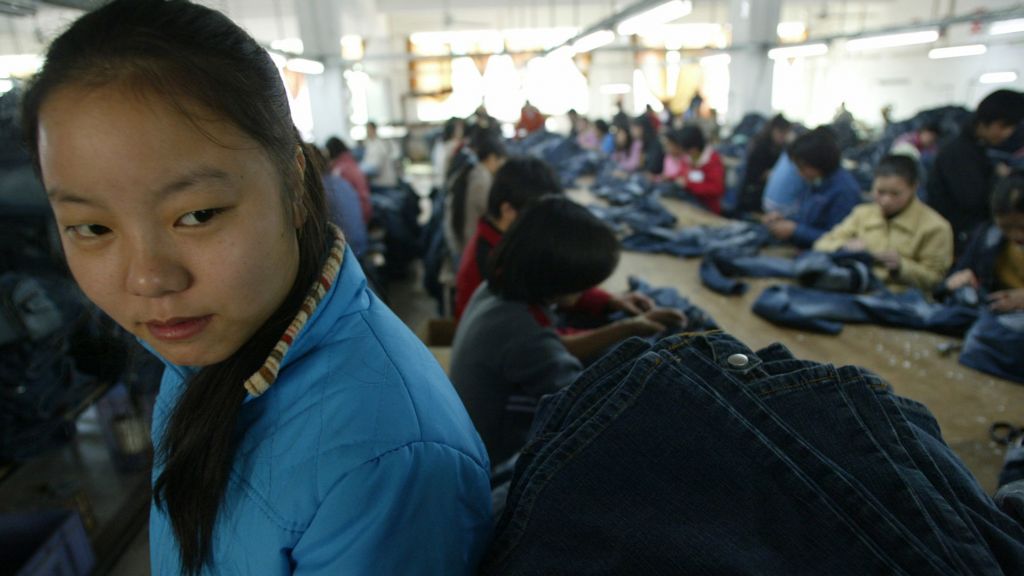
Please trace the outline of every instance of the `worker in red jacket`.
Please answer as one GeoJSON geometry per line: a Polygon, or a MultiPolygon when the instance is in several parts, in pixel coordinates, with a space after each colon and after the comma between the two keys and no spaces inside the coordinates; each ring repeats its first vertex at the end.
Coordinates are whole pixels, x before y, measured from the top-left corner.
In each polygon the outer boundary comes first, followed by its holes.
{"type": "Polygon", "coordinates": [[[698,126],[687,126],[681,129],[669,132],[666,137],[666,154],[663,172],[660,179],[675,182],[698,201],[702,205],[710,211],[717,214],[721,214],[721,201],[725,192],[725,170],[720,156],[712,147],[707,145],[705,136],[698,126]]]}

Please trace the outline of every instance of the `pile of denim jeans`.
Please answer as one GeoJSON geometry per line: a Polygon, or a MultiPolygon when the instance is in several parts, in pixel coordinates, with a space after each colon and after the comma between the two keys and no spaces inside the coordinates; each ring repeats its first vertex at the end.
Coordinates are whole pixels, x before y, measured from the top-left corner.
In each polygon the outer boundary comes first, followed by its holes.
{"type": "Polygon", "coordinates": [[[510,142],[507,149],[511,155],[524,155],[542,159],[548,163],[555,170],[564,186],[571,187],[580,176],[594,173],[602,163],[602,157],[598,152],[584,149],[573,139],[541,130],[531,134],[519,141],[510,142]]]}
{"type": "Polygon", "coordinates": [[[735,277],[768,277],[793,278],[801,285],[836,292],[862,293],[883,288],[882,283],[872,274],[873,257],[866,252],[806,252],[794,258],[755,255],[746,249],[731,249],[711,252],[704,256],[700,269],[701,282],[708,288],[718,293],[728,295],[740,295],[746,292],[748,285],[735,277]]]}
{"type": "Polygon", "coordinates": [[[895,395],[885,381],[864,369],[799,360],[778,343],[755,353],[728,334],[675,335],[653,344],[635,338],[624,343],[588,368],[574,384],[542,400],[530,441],[518,459],[504,509],[481,568],[481,574],[827,574],[984,575],[1019,574],[1024,562],[1024,528],[998,508],[943,440],[937,422],[924,405],[895,395]]]}
{"type": "Polygon", "coordinates": [[[901,293],[894,293],[883,290],[868,294],[843,293],[789,285],[779,285],[766,288],[752,305],[754,313],[773,323],[794,328],[829,334],[840,334],[845,323],[864,323],[927,331],[954,336],[962,336],[980,316],[978,308],[962,305],[931,302],[919,291],[911,289],[901,293]]]}
{"type": "Polygon", "coordinates": [[[728,250],[747,250],[753,253],[771,242],[772,238],[766,227],[758,223],[744,222],[734,222],[724,226],[695,226],[676,230],[659,227],[638,231],[622,240],[623,249],[641,252],[664,253],[684,257],[696,257],[712,252],[728,250]]]}
{"type": "Polygon", "coordinates": [[[1024,384],[1024,357],[1021,353],[1024,349],[1024,312],[1017,312],[996,315],[983,306],[977,321],[971,326],[966,335],[959,359],[961,364],[992,375],[1019,383],[1024,384]]]}
{"type": "Polygon", "coordinates": [[[385,276],[393,278],[402,276],[406,273],[408,264],[424,255],[421,240],[422,231],[418,220],[420,215],[419,196],[406,182],[400,182],[399,186],[394,188],[373,188],[371,192],[371,202],[373,207],[374,221],[384,229],[385,263],[383,272],[385,276]]]}

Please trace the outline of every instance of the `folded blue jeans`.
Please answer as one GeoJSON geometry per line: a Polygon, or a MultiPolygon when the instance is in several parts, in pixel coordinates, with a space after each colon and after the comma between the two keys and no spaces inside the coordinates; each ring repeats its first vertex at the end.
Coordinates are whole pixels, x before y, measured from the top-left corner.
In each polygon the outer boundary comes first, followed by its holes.
{"type": "Polygon", "coordinates": [[[575,384],[544,400],[535,423],[534,436],[517,465],[508,501],[481,571],[485,574],[541,574],[558,573],[601,574],[806,573],[837,574],[1000,574],[1024,563],[1024,531],[993,506],[939,438],[931,420],[921,418],[913,404],[902,405],[880,378],[855,367],[840,368],[798,360],[777,344],[755,354],[727,334],[670,336],[655,345],[630,339],[591,366],[575,384]],[[925,455],[932,470],[913,467],[925,455]]]}

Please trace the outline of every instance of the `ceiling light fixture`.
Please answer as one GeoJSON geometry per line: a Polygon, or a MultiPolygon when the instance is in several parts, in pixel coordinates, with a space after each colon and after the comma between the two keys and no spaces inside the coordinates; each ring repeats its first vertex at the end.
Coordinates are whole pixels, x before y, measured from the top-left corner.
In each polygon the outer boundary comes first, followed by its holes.
{"type": "Polygon", "coordinates": [[[824,55],[828,53],[829,49],[827,45],[823,43],[817,43],[815,44],[808,44],[796,46],[790,46],[779,48],[775,48],[768,51],[768,57],[773,60],[783,60],[792,58],[811,57],[824,55]]]}
{"type": "Polygon", "coordinates": [[[616,31],[621,35],[626,36],[636,34],[646,29],[673,21],[686,16],[692,12],[693,6],[691,0],[673,0],[634,16],[627,18],[618,24],[616,31]]]}
{"type": "Polygon", "coordinates": [[[867,37],[850,40],[845,44],[848,51],[861,51],[908,46],[931,43],[938,40],[939,34],[937,30],[924,30],[922,31],[910,32],[867,37]]]}
{"type": "Polygon", "coordinates": [[[615,40],[616,36],[614,32],[610,30],[600,30],[588,34],[575,41],[572,45],[572,50],[578,53],[584,53],[609,44],[615,40]]]}
{"type": "Polygon", "coordinates": [[[942,59],[982,55],[987,52],[987,47],[982,44],[974,44],[970,45],[965,45],[931,49],[928,54],[929,59],[942,59]]]}

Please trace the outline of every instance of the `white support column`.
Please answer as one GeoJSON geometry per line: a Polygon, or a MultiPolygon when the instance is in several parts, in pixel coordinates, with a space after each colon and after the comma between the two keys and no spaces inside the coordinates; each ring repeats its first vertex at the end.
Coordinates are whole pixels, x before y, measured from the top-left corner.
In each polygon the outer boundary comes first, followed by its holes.
{"type": "Polygon", "coordinates": [[[730,67],[730,83],[729,106],[726,123],[735,124],[748,112],[758,112],[767,115],[772,111],[771,106],[773,63],[767,57],[767,49],[776,43],[776,32],[781,12],[781,0],[730,0],[730,19],[733,45],[744,47],[733,52],[730,67]]]}
{"type": "Polygon", "coordinates": [[[313,118],[313,134],[315,143],[322,146],[329,137],[337,135],[347,140],[349,131],[349,105],[340,52],[341,20],[337,2],[333,0],[295,0],[295,8],[298,18],[300,35],[304,44],[304,57],[322,61],[326,67],[323,74],[306,76],[313,118]]]}

